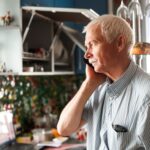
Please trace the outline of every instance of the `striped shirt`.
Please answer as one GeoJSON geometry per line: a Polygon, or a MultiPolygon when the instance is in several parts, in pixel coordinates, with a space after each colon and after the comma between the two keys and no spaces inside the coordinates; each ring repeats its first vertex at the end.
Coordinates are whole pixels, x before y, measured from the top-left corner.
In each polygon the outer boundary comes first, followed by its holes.
{"type": "Polygon", "coordinates": [[[103,85],[98,87],[87,102],[84,109],[82,118],[87,121],[87,128],[88,132],[87,141],[87,150],[150,150],[150,76],[146,73],[133,62],[131,61],[130,65],[122,76],[116,81],[111,84],[108,79],[103,85]],[[127,130],[127,132],[123,132],[122,130],[116,130],[115,128],[117,125],[122,128],[127,130]]]}

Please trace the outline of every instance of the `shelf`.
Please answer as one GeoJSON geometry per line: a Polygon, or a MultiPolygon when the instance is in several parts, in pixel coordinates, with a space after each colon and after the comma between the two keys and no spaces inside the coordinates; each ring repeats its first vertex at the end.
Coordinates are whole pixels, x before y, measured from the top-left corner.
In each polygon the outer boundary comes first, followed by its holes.
{"type": "Polygon", "coordinates": [[[70,64],[63,62],[55,62],[55,65],[58,66],[68,66],[70,64]]]}
{"type": "Polygon", "coordinates": [[[19,29],[20,27],[16,25],[8,25],[6,26],[0,25],[0,29],[4,29],[2,30],[9,29],[19,29]]]}
{"type": "Polygon", "coordinates": [[[33,60],[38,61],[49,61],[49,58],[45,57],[39,56],[35,53],[27,52],[23,52],[23,61],[27,61],[29,60],[33,61],[31,60],[35,61],[33,60]]]}
{"type": "Polygon", "coordinates": [[[43,75],[41,76],[46,75],[44,76],[51,75],[72,75],[76,73],[73,71],[68,71],[64,72],[66,71],[61,72],[59,71],[60,72],[54,71],[56,72],[23,72],[18,75],[20,75],[24,76],[25,75],[34,76],[38,76],[43,75]]]}
{"type": "Polygon", "coordinates": [[[15,75],[19,75],[19,73],[15,72],[0,72],[0,76],[6,76],[10,75],[14,76],[15,75]]]}
{"type": "Polygon", "coordinates": [[[67,72],[63,71],[64,72],[57,71],[59,72],[56,71],[54,72],[23,72],[19,73],[15,72],[17,73],[13,72],[14,73],[10,72],[0,72],[0,76],[10,76],[8,75],[15,76],[19,76],[17,75],[22,76],[42,76],[57,75],[74,75],[75,72],[71,71],[65,71],[67,72]]]}
{"type": "Polygon", "coordinates": [[[49,61],[49,59],[45,58],[33,57],[23,57],[23,59],[24,61],[29,60],[42,61],[49,61]]]}

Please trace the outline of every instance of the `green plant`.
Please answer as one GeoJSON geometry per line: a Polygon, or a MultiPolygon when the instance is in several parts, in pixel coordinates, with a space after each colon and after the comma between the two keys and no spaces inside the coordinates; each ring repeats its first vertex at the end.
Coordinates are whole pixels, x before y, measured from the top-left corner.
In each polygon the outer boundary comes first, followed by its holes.
{"type": "Polygon", "coordinates": [[[15,117],[14,116],[16,123],[18,120],[21,124],[22,130],[22,132],[28,132],[33,128],[35,127],[35,120],[37,117],[41,117],[49,113],[55,114],[59,116],[60,113],[63,108],[70,99],[75,93],[80,85],[82,80],[83,80],[83,76],[35,76],[37,77],[29,76],[1,76],[0,79],[0,87],[1,85],[0,94],[0,101],[1,109],[12,109],[15,117]]]}

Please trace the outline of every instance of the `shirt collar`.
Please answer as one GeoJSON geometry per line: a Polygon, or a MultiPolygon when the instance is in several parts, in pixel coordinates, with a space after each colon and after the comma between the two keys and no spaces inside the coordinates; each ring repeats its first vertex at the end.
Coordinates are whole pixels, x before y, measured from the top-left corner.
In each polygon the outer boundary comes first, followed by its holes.
{"type": "Polygon", "coordinates": [[[111,84],[110,85],[110,81],[109,79],[107,80],[108,84],[108,86],[107,91],[110,96],[115,97],[113,96],[118,96],[123,90],[130,82],[136,71],[138,67],[133,61],[131,61],[127,69],[123,75],[116,81],[111,84]]]}

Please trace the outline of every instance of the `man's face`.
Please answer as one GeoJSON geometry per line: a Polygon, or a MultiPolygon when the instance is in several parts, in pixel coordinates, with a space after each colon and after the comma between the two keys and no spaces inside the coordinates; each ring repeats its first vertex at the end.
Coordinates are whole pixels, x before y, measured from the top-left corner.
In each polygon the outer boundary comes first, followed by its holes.
{"type": "Polygon", "coordinates": [[[114,60],[117,59],[116,56],[117,50],[114,43],[110,44],[111,43],[106,42],[106,40],[102,37],[100,29],[96,28],[89,28],[91,29],[87,31],[85,39],[85,45],[87,50],[84,57],[87,59],[89,59],[89,61],[93,66],[95,71],[100,73],[104,73],[109,72],[110,68],[111,66],[112,68],[114,64],[114,60]]]}

